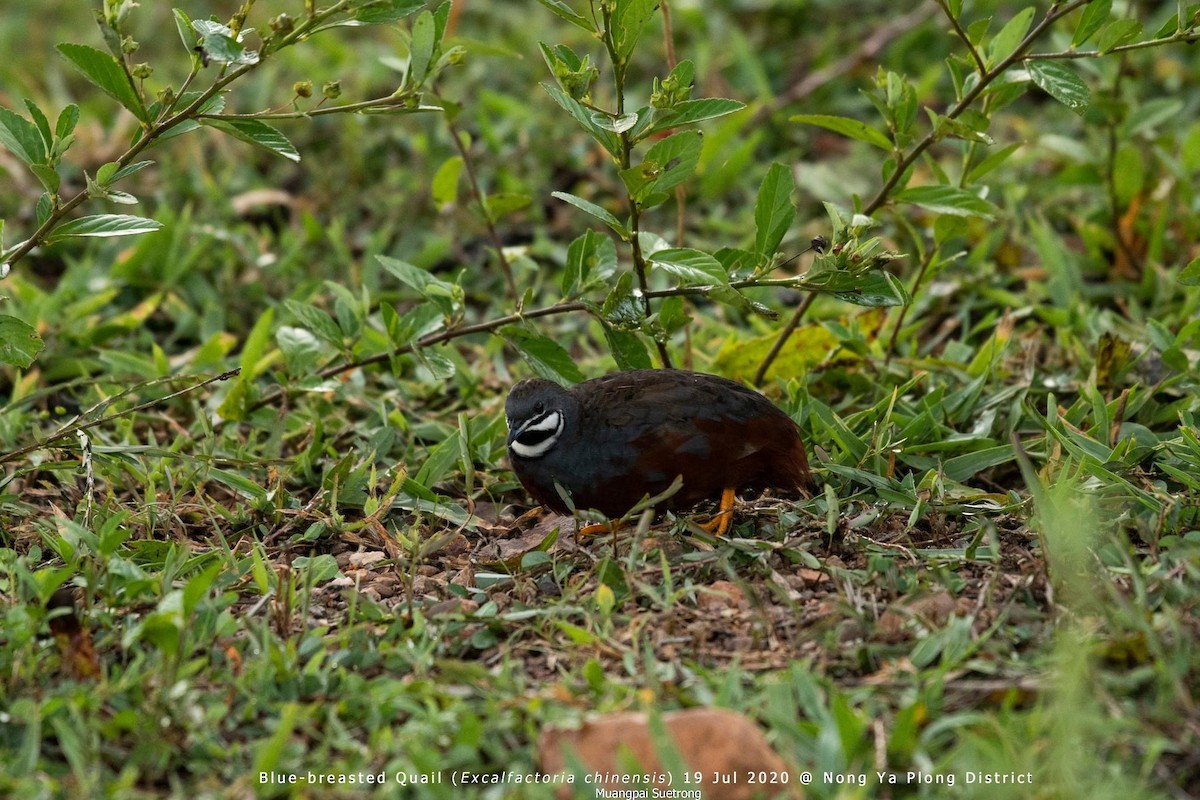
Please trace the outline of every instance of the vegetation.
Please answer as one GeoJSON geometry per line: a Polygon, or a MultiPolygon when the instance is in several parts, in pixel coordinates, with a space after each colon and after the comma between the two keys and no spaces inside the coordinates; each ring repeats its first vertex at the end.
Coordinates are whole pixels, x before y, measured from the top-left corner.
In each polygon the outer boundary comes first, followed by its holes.
{"type": "Polygon", "coordinates": [[[753,717],[813,797],[1179,797],[1200,793],[1200,310],[1198,65],[1200,5],[933,1],[899,16],[888,4],[542,0],[513,13],[481,3],[426,5],[405,0],[149,4],[102,0],[94,21],[74,3],[23,4],[1,20],[0,161],[0,794],[24,797],[360,796],[364,787],[288,785],[286,776],[387,774],[392,793],[424,797],[551,797],[539,784],[396,786],[399,775],[535,775],[538,732],[598,712],[722,705],[753,717]],[[802,425],[822,487],[811,499],[745,501],[727,537],[708,536],[688,515],[634,518],[618,537],[580,540],[533,510],[505,463],[504,391],[531,373],[568,383],[618,368],[683,365],[756,384],[802,425]],[[972,782],[968,776],[1028,774],[1029,785],[972,782]]]}

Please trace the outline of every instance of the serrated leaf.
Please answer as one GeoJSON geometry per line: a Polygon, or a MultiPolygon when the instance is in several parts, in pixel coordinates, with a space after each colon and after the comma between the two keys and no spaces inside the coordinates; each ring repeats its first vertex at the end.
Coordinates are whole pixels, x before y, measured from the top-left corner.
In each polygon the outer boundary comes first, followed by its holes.
{"type": "Polygon", "coordinates": [[[20,160],[28,166],[45,163],[47,158],[44,142],[37,126],[22,116],[6,108],[0,107],[0,144],[20,160]]]}
{"type": "Polygon", "coordinates": [[[179,37],[184,47],[193,58],[195,57],[195,48],[198,43],[198,35],[193,26],[192,21],[185,12],[177,8],[173,9],[173,16],[179,37]]]}
{"type": "Polygon", "coordinates": [[[894,148],[892,142],[880,131],[867,125],[861,121],[849,118],[829,115],[793,115],[789,121],[815,125],[870,144],[891,153],[894,148]]]}
{"type": "Polygon", "coordinates": [[[461,156],[452,156],[441,165],[434,176],[431,185],[431,192],[434,201],[441,209],[455,202],[458,192],[458,181],[464,166],[464,162],[461,156]]]}
{"type": "Polygon", "coordinates": [[[80,109],[78,105],[71,103],[65,106],[60,113],[57,119],[55,129],[55,136],[60,139],[65,139],[72,134],[80,118],[80,109]]]}
{"type": "Polygon", "coordinates": [[[234,38],[230,28],[220,23],[209,20],[196,20],[191,23],[193,28],[199,35],[199,46],[210,61],[223,64],[252,65],[258,63],[259,57],[257,52],[246,48],[239,40],[234,38]]]}
{"type": "Polygon", "coordinates": [[[435,35],[435,23],[432,13],[426,10],[421,13],[413,23],[411,32],[409,64],[407,79],[407,84],[411,89],[420,86],[427,76],[434,50],[436,46],[435,35]]]}
{"type": "Polygon", "coordinates": [[[958,216],[975,216],[985,218],[993,218],[1000,211],[997,207],[970,191],[946,185],[909,188],[898,194],[895,199],[899,202],[905,202],[920,206],[936,213],[950,214],[958,216]]]}
{"type": "Polygon", "coordinates": [[[1108,22],[1112,8],[1112,0],[1090,0],[1082,14],[1072,38],[1072,47],[1078,48],[1084,44],[1104,25],[1108,22]]]}
{"type": "Polygon", "coordinates": [[[649,352],[643,339],[636,333],[617,329],[606,323],[602,323],[605,336],[611,353],[619,369],[624,370],[651,368],[652,364],[649,352]]]}
{"type": "Polygon", "coordinates": [[[607,224],[624,239],[628,239],[630,235],[628,228],[610,212],[602,207],[588,200],[566,192],[556,191],[551,195],[594,216],[607,224]]]}
{"type": "Polygon", "coordinates": [[[355,11],[353,19],[355,23],[363,25],[375,25],[392,23],[404,18],[423,8],[425,4],[422,0],[391,0],[387,2],[375,2],[367,3],[355,11]]]}
{"type": "Polygon", "coordinates": [[[764,264],[777,250],[780,243],[795,220],[796,210],[790,198],[795,186],[793,177],[789,168],[779,163],[772,163],[761,185],[757,196],[755,208],[755,223],[756,227],[755,250],[758,261],[764,264]]]}
{"type": "Polygon", "coordinates": [[[682,101],[671,108],[660,112],[649,129],[638,135],[642,137],[678,126],[716,118],[740,111],[745,108],[745,104],[735,100],[720,98],[704,98],[682,101]]]}
{"type": "Polygon", "coordinates": [[[561,0],[537,0],[544,6],[561,18],[590,33],[596,33],[595,28],[588,18],[576,12],[561,0]]]}
{"type": "Polygon", "coordinates": [[[626,60],[632,53],[643,30],[659,4],[659,0],[616,0],[615,9],[612,15],[612,38],[618,55],[621,60],[626,60]]]}
{"type": "Polygon", "coordinates": [[[995,36],[990,44],[988,61],[989,65],[994,65],[1013,54],[1028,32],[1036,10],[1032,5],[1023,9],[1012,17],[995,36]]]}
{"type": "Polygon", "coordinates": [[[543,83],[543,88],[556,102],[584,127],[586,131],[614,157],[618,157],[622,149],[618,137],[610,131],[605,130],[596,125],[591,111],[586,108],[556,85],[543,83]]]}
{"type": "Polygon", "coordinates": [[[156,231],[162,228],[162,224],[154,220],[130,215],[103,214],[82,217],[65,222],[53,230],[47,238],[47,243],[53,243],[70,237],[111,237],[135,235],[156,231]]]}
{"type": "Polygon", "coordinates": [[[30,366],[37,355],[44,347],[44,343],[34,328],[18,318],[7,315],[0,315],[0,363],[25,369],[30,366]]]}
{"type": "Polygon", "coordinates": [[[1053,60],[1033,61],[1028,64],[1029,73],[1034,83],[1054,98],[1081,116],[1089,104],[1090,94],[1087,86],[1071,67],[1060,61],[1053,60]]]}
{"type": "Polygon", "coordinates": [[[1117,19],[1111,21],[1101,29],[1097,43],[1098,52],[1106,53],[1136,37],[1142,32],[1142,25],[1137,19],[1117,19]]]}
{"type": "Polygon", "coordinates": [[[695,171],[702,149],[702,135],[696,131],[685,131],[668,137],[659,141],[647,151],[642,163],[621,172],[621,176],[632,196],[645,205],[651,205],[651,196],[668,192],[689,178],[695,171]]]}
{"type": "Polygon", "coordinates": [[[728,277],[723,267],[712,255],[690,248],[670,248],[654,252],[648,258],[655,268],[676,276],[682,281],[683,285],[719,285],[728,284],[728,277]]]}
{"type": "Polygon", "coordinates": [[[150,122],[145,106],[126,72],[114,57],[104,52],[86,45],[67,43],[62,43],[55,48],[82,74],[92,83],[114,99],[143,122],[150,122]]]}
{"type": "Polygon", "coordinates": [[[566,386],[583,381],[582,374],[565,349],[552,340],[542,335],[522,327],[513,325],[501,328],[497,333],[520,353],[534,371],[539,376],[566,386]]]}
{"type": "Polygon", "coordinates": [[[870,307],[889,307],[906,305],[911,301],[907,291],[895,276],[885,271],[875,271],[854,277],[854,289],[847,291],[838,291],[830,292],[837,298],[856,305],[870,307]]]}
{"type": "Polygon", "coordinates": [[[1181,270],[1177,278],[1178,282],[1184,285],[1191,286],[1196,286],[1200,285],[1200,256],[1194,259],[1181,270]]]}
{"type": "Polygon", "coordinates": [[[202,120],[202,124],[220,130],[241,140],[264,148],[295,162],[300,162],[300,154],[282,132],[267,123],[254,119],[215,119],[207,118],[202,120]]]}
{"type": "Polygon", "coordinates": [[[305,329],[326,342],[341,349],[343,340],[341,328],[327,312],[310,304],[298,302],[287,298],[284,302],[285,309],[301,323],[305,329]]]}
{"type": "Polygon", "coordinates": [[[39,133],[43,141],[45,149],[48,153],[53,144],[54,136],[50,127],[49,121],[44,112],[31,100],[26,98],[24,102],[39,133]]]}

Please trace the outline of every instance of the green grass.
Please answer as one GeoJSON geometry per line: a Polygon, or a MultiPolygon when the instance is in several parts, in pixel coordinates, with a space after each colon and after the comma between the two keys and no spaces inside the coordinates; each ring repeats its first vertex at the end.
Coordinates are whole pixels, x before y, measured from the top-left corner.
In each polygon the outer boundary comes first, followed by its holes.
{"type": "MultiPolygon", "coordinates": [[[[453,786],[450,775],[536,774],[538,734],[601,712],[720,705],[749,715],[816,797],[1177,797],[1200,792],[1200,652],[1200,294],[1195,287],[1195,184],[1200,165],[1196,55],[1175,41],[1093,59],[1057,59],[1090,90],[1082,115],[1056,102],[1070,76],[995,85],[958,129],[912,161],[910,187],[942,187],[943,196],[889,194],[862,220],[849,215],[875,198],[895,161],[930,131],[922,105],[946,112],[956,96],[946,57],[969,73],[973,58],[942,14],[892,31],[884,7],[784,3],[670,8],[677,56],[695,60],[696,96],[734,97],[749,108],[707,122],[693,177],[642,210],[640,231],[704,255],[735,283],[802,274],[803,281],[697,294],[707,281],[673,263],[650,261],[651,317],[642,312],[629,244],[556,192],[582,197],[627,224],[632,180],[537,83],[552,80],[536,42],[568,44],[601,69],[592,103],[609,108],[615,92],[604,48],[539,4],[522,7],[522,23],[466,3],[446,39],[467,54],[422,91],[449,112],[271,119],[303,155],[299,164],[208,129],[148,150],[157,163],[120,184],[140,205],[88,201],[85,213],[136,213],[163,225],[144,237],[65,241],[32,250],[0,284],[0,311],[32,327],[45,345],[30,365],[0,368],[0,794],[17,797],[356,797],[373,788],[286,785],[287,777],[386,775],[382,797],[551,797],[545,785],[453,786]],[[505,460],[504,392],[527,374],[597,375],[647,357],[751,381],[797,307],[798,325],[760,385],[804,430],[821,488],[808,500],[747,499],[727,537],[704,536],[685,513],[580,542],[534,514],[505,460]],[[796,121],[792,114],[834,115],[866,122],[896,150],[796,121]],[[838,62],[875,32],[891,43],[859,69],[838,62]],[[289,210],[239,209],[261,187],[286,192],[289,210]],[[762,254],[770,223],[795,203],[797,217],[762,254]],[[444,783],[401,788],[396,774],[443,775],[444,783]],[[836,246],[779,267],[820,235],[836,246]],[[825,67],[828,79],[797,97],[801,77],[825,67]],[[1032,784],[980,783],[981,775],[1029,775],[1032,784]],[[885,252],[887,274],[860,266],[885,252]]],[[[24,96],[48,111],[80,104],[76,141],[59,168],[66,198],[129,145],[133,122],[51,49],[60,40],[104,47],[88,12],[67,5],[0,23],[0,42],[21,53],[0,67],[0,106],[27,115],[24,96]]],[[[295,81],[342,81],[342,103],[385,96],[397,88],[415,16],[396,25],[329,30],[273,59],[230,91],[226,111],[291,110],[295,81]]],[[[147,94],[183,79],[190,63],[166,10],[143,5],[127,22],[154,70],[147,94]]],[[[41,186],[17,158],[0,159],[1,248],[32,234],[41,186]]],[[[653,76],[667,76],[657,14],[630,55],[630,107],[649,103],[653,76]]],[[[994,64],[1015,5],[965,11],[963,31],[994,64]]],[[[1145,17],[1129,41],[1102,27],[1075,47],[1166,38],[1171,9],[1145,17]]],[[[1031,52],[1064,51],[1091,10],[1059,21],[1031,52]]],[[[286,9],[265,0],[252,25],[286,9]]]]}

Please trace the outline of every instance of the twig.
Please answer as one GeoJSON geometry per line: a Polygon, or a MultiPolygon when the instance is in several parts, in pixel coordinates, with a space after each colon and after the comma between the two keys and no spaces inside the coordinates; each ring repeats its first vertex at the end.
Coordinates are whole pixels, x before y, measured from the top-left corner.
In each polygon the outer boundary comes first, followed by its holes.
{"type": "Polygon", "coordinates": [[[226,380],[240,374],[240,368],[236,368],[211,377],[161,398],[154,399],[130,408],[86,422],[73,423],[61,428],[46,439],[0,455],[0,464],[13,461],[32,452],[53,446],[58,441],[126,416],[148,409],[165,402],[187,394],[216,382],[226,380]]]}

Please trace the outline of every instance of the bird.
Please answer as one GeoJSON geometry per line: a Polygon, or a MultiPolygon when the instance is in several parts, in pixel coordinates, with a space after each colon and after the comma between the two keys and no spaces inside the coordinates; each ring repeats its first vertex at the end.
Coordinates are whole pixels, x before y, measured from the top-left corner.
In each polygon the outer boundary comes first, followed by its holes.
{"type": "Polygon", "coordinates": [[[508,393],[505,410],[508,426],[507,448],[510,464],[521,484],[538,503],[562,515],[585,509],[596,510],[611,519],[619,519],[644,498],[665,493],[679,477],[683,485],[661,503],[658,510],[678,510],[720,497],[720,510],[714,520],[719,535],[728,529],[736,492],[771,488],[803,492],[812,480],[805,448],[797,422],[761,394],[732,380],[711,374],[666,368],[629,370],[613,373],[565,388],[547,379],[533,378],[520,381],[508,393]]]}

